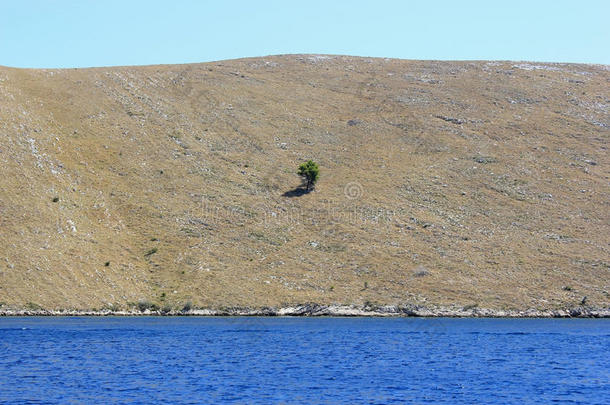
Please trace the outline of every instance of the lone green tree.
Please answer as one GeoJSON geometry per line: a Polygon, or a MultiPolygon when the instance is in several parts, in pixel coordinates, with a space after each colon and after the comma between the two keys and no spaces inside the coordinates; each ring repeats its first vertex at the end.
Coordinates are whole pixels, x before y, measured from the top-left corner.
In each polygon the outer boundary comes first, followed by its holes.
{"type": "Polygon", "coordinates": [[[306,186],[306,190],[310,191],[314,186],[319,177],[319,167],[314,161],[310,160],[301,164],[298,169],[298,173],[304,180],[306,186]]]}

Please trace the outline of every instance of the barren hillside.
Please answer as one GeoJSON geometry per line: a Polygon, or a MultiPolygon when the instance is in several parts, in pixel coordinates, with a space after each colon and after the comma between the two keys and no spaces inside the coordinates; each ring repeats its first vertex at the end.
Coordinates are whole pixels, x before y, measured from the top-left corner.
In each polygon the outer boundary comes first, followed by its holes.
{"type": "Polygon", "coordinates": [[[179,309],[188,301],[197,307],[276,306],[301,303],[451,305],[486,308],[561,308],[584,304],[601,309],[610,307],[610,190],[609,186],[610,70],[607,66],[505,62],[445,62],[306,55],[290,55],[185,65],[48,70],[0,69],[0,303],[6,308],[129,308],[141,300],[179,309]],[[300,193],[296,166],[309,158],[318,162],[322,174],[314,192],[300,193]]]}

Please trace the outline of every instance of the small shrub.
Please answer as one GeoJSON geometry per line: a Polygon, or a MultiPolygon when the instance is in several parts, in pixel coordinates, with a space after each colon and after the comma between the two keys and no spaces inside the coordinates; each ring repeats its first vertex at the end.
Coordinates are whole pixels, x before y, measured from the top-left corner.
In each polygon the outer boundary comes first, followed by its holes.
{"type": "Polygon", "coordinates": [[[110,265],[110,261],[108,261],[104,263],[105,268],[106,267],[109,267],[110,265]]]}
{"type": "Polygon", "coordinates": [[[187,301],[184,305],[182,309],[182,312],[189,312],[192,308],[192,303],[189,301],[187,301]]]}
{"type": "Polygon", "coordinates": [[[140,312],[143,312],[150,307],[149,306],[150,303],[143,301],[141,301],[137,303],[137,307],[140,312]]]}
{"type": "Polygon", "coordinates": [[[52,203],[53,202],[55,203],[59,201],[59,197],[55,197],[52,199],[52,203]]]}
{"type": "Polygon", "coordinates": [[[149,257],[154,254],[158,252],[158,250],[155,246],[155,248],[153,248],[146,252],[144,256],[147,257],[149,257]]]}
{"type": "Polygon", "coordinates": [[[138,302],[137,307],[140,312],[145,312],[146,310],[155,311],[159,309],[159,308],[156,304],[152,303],[149,301],[144,300],[138,302]]]}
{"type": "Polygon", "coordinates": [[[26,306],[26,309],[36,311],[41,310],[42,308],[41,306],[33,302],[27,302],[25,306],[26,306]]]}

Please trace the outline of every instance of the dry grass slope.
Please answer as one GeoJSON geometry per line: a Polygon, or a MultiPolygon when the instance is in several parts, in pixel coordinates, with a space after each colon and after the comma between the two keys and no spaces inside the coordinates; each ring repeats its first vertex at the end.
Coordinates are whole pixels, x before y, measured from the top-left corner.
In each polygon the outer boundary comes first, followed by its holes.
{"type": "Polygon", "coordinates": [[[185,65],[52,70],[0,69],[0,302],[3,306],[88,309],[113,306],[126,308],[142,300],[177,309],[189,301],[196,307],[271,306],[301,303],[454,305],[504,309],[534,308],[545,309],[579,305],[585,295],[587,305],[607,308],[610,304],[609,144],[610,69],[606,66],[501,62],[442,62],[307,55],[290,55],[185,65]],[[297,164],[312,158],[322,167],[316,191],[298,196],[297,164]]]}

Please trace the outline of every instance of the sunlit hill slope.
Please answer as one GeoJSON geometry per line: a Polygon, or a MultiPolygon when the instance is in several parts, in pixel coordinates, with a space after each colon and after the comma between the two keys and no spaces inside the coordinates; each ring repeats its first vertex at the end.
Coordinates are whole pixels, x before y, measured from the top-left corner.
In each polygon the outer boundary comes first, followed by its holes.
{"type": "Polygon", "coordinates": [[[610,306],[609,141],[610,69],[606,66],[510,62],[444,62],[308,55],[288,55],[187,65],[48,70],[0,68],[0,303],[6,308],[88,309],[129,308],[142,301],[179,310],[188,302],[204,308],[281,306],[302,303],[404,305],[449,305],[499,309],[560,308],[582,305],[603,308],[610,306]],[[320,165],[321,175],[314,192],[302,193],[296,171],[298,164],[311,158],[320,165]]]}

